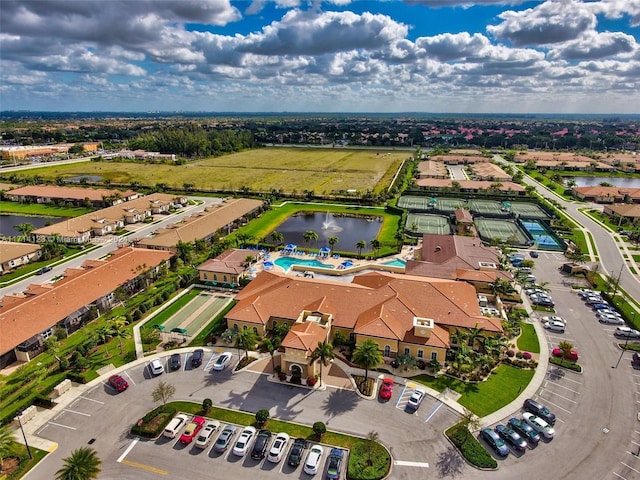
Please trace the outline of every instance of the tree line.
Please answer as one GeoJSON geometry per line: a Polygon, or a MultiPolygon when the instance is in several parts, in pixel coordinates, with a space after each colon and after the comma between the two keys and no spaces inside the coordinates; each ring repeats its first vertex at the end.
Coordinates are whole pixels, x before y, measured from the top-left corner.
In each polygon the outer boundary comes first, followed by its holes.
{"type": "Polygon", "coordinates": [[[256,147],[253,135],[250,131],[225,129],[226,130],[206,130],[200,126],[191,124],[177,128],[172,127],[140,133],[128,142],[128,148],[133,149],[139,149],[187,157],[202,157],[234,152],[256,147]]]}

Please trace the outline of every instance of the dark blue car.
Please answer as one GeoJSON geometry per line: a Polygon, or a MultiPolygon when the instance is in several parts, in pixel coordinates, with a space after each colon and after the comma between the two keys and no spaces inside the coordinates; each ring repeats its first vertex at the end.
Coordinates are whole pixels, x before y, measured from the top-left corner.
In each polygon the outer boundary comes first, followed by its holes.
{"type": "Polygon", "coordinates": [[[504,440],[492,429],[488,427],[480,429],[480,435],[486,442],[499,456],[506,457],[509,453],[509,449],[506,444],[504,440]]]}

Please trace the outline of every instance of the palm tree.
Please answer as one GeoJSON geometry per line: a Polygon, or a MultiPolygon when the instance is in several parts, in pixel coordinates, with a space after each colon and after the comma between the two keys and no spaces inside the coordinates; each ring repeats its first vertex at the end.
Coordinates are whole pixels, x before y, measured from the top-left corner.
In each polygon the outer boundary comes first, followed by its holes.
{"type": "Polygon", "coordinates": [[[394,238],[396,241],[399,249],[400,248],[401,248],[404,243],[404,233],[401,228],[395,231],[394,238]]]}
{"type": "Polygon", "coordinates": [[[366,446],[365,446],[367,453],[368,460],[367,461],[367,465],[372,465],[372,460],[371,458],[374,451],[376,443],[379,442],[379,435],[377,431],[372,431],[367,434],[366,439],[366,446]]]}
{"type": "Polygon", "coordinates": [[[281,340],[277,336],[273,338],[265,338],[262,343],[261,348],[269,352],[272,360],[272,365],[275,375],[275,357],[274,355],[280,346],[281,340]]]}
{"type": "Polygon", "coordinates": [[[191,256],[193,251],[193,246],[191,243],[187,242],[178,241],[176,245],[177,252],[177,256],[186,264],[190,263],[191,256]]]}
{"type": "Polygon", "coordinates": [[[120,352],[121,356],[124,353],[123,348],[123,340],[129,338],[130,335],[127,329],[127,325],[126,318],[121,315],[113,320],[112,333],[114,337],[118,338],[120,352]]]}
{"type": "Polygon", "coordinates": [[[114,331],[113,325],[108,324],[103,325],[103,326],[96,330],[96,334],[100,343],[104,344],[105,346],[106,358],[111,357],[108,349],[108,344],[109,340],[113,337],[114,331]]]}
{"type": "Polygon", "coordinates": [[[15,453],[16,443],[13,433],[9,428],[7,424],[0,429],[0,468],[4,467],[4,459],[14,454],[15,453]]]}
{"type": "Polygon", "coordinates": [[[241,349],[245,351],[245,358],[249,359],[248,358],[248,351],[254,348],[257,341],[257,335],[251,330],[247,329],[243,329],[238,332],[235,337],[235,347],[239,350],[241,349]]]}
{"type": "Polygon", "coordinates": [[[333,251],[336,244],[339,243],[339,238],[336,236],[329,236],[327,240],[327,242],[331,249],[333,251]]]}
{"type": "Polygon", "coordinates": [[[26,222],[28,223],[22,223],[14,226],[13,228],[19,232],[25,237],[27,237],[32,233],[35,228],[33,224],[26,222]]]}
{"type": "Polygon", "coordinates": [[[271,234],[271,237],[276,247],[280,245],[284,240],[284,236],[283,234],[279,232],[274,230],[271,234]]]}
{"type": "Polygon", "coordinates": [[[366,247],[366,242],[363,240],[359,240],[361,241],[356,242],[355,246],[358,250],[358,254],[360,258],[361,257],[361,253],[364,248],[366,247]]]}
{"type": "Polygon", "coordinates": [[[303,238],[304,241],[307,246],[313,241],[313,242],[317,241],[319,237],[318,236],[317,232],[316,232],[312,230],[308,230],[304,233],[303,238]]]}
{"type": "Polygon", "coordinates": [[[479,327],[478,328],[478,326],[477,322],[473,328],[469,330],[468,337],[468,345],[473,349],[477,340],[484,338],[483,329],[479,327]]]}
{"type": "Polygon", "coordinates": [[[64,465],[61,469],[56,472],[56,480],[92,480],[97,479],[101,470],[100,466],[103,462],[98,458],[97,453],[94,449],[87,447],[81,447],[72,452],[70,457],[63,459],[64,465]]]}
{"type": "Polygon", "coordinates": [[[320,360],[320,386],[322,386],[322,374],[323,366],[328,366],[335,357],[332,344],[327,342],[318,342],[318,346],[314,350],[311,355],[310,360],[310,364],[312,364],[318,360],[320,360]]]}
{"type": "Polygon", "coordinates": [[[382,355],[378,346],[373,340],[366,340],[355,347],[352,357],[353,363],[365,369],[365,380],[368,380],[368,370],[376,368],[382,361],[382,355]]]}
{"type": "Polygon", "coordinates": [[[375,239],[374,239],[369,242],[371,247],[373,251],[374,257],[376,256],[378,250],[381,246],[381,242],[379,240],[375,239]]]}

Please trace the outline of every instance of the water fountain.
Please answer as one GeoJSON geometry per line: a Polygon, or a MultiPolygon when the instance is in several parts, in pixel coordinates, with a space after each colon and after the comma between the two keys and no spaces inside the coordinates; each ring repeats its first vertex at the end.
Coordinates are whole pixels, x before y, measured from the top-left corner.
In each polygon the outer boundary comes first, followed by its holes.
{"type": "Polygon", "coordinates": [[[338,226],[334,220],[331,214],[327,212],[325,218],[325,219],[322,224],[322,229],[325,230],[332,232],[338,232],[342,231],[342,227],[338,226]]]}

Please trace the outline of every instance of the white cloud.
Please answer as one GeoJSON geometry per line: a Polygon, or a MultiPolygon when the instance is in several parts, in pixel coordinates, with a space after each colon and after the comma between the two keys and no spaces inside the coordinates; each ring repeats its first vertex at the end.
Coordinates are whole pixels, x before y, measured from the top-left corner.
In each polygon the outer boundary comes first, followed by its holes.
{"type": "Polygon", "coordinates": [[[579,39],[559,45],[549,50],[548,59],[582,60],[621,56],[629,56],[635,52],[638,52],[638,45],[632,36],[619,32],[608,32],[600,33],[594,31],[585,33],[579,39]]]}

